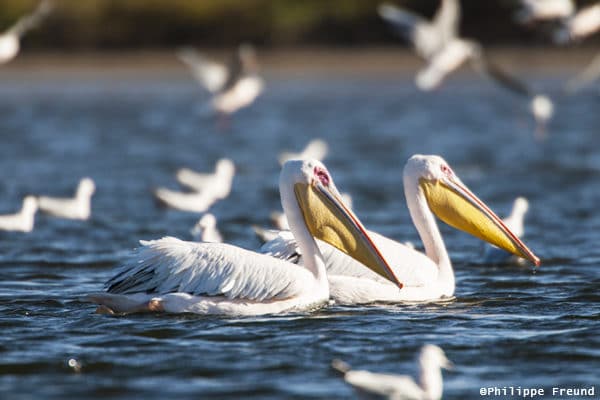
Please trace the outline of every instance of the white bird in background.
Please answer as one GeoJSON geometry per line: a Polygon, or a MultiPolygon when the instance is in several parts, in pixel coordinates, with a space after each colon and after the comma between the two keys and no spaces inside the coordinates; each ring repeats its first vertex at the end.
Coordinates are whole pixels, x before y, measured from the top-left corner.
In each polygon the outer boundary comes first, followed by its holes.
{"type": "Polygon", "coordinates": [[[14,231],[29,232],[33,231],[35,215],[38,209],[38,202],[34,196],[25,196],[21,210],[17,214],[4,215],[0,215],[0,230],[7,231],[14,231]]]}
{"type": "Polygon", "coordinates": [[[219,159],[216,164],[214,173],[199,173],[186,168],[181,169],[177,171],[176,176],[177,180],[182,184],[192,189],[192,192],[185,192],[175,191],[165,188],[157,188],[154,193],[159,201],[169,207],[183,211],[203,213],[209,209],[214,203],[227,197],[230,193],[235,172],[235,164],[229,159],[219,159]]]}
{"type": "Polygon", "coordinates": [[[600,1],[594,4],[583,8],[569,17],[562,20],[562,26],[554,32],[553,40],[558,44],[565,44],[574,41],[579,41],[599,31],[600,29],[600,1]]]}
{"type": "Polygon", "coordinates": [[[94,182],[91,178],[86,177],[81,179],[76,190],[74,198],[57,198],[45,196],[38,196],[38,202],[40,211],[50,215],[66,219],[87,220],[91,214],[91,200],[96,188],[94,182]]]}
{"type": "Polygon", "coordinates": [[[459,37],[458,28],[461,13],[459,1],[449,0],[443,0],[432,23],[416,15],[392,5],[386,4],[380,5],[378,9],[380,16],[412,44],[415,50],[427,63],[417,74],[415,78],[415,83],[421,90],[428,91],[436,89],[445,80],[447,76],[469,61],[475,69],[503,87],[525,97],[529,102],[529,108],[536,122],[536,131],[537,137],[542,137],[547,123],[554,114],[554,105],[549,97],[534,92],[522,82],[516,79],[489,62],[485,56],[482,45],[475,41],[459,37]]]}
{"type": "Polygon", "coordinates": [[[460,6],[457,0],[442,0],[441,4],[432,21],[429,21],[420,16],[406,10],[387,3],[381,4],[378,8],[378,12],[381,17],[394,28],[397,33],[411,44],[418,55],[428,61],[447,45],[450,41],[458,36],[458,27],[460,20],[460,6]]]}
{"type": "Polygon", "coordinates": [[[15,58],[20,49],[20,40],[27,31],[37,26],[46,15],[48,15],[52,8],[52,2],[49,0],[43,0],[38,5],[34,11],[30,14],[22,17],[12,26],[0,35],[0,65],[8,62],[15,58]]]}
{"type": "Polygon", "coordinates": [[[222,199],[227,197],[231,191],[233,179],[235,174],[235,165],[231,159],[224,158],[218,160],[216,164],[214,173],[200,173],[187,168],[179,169],[176,173],[176,178],[179,183],[190,188],[192,190],[197,192],[210,193],[217,199],[222,199]]]}
{"type": "Polygon", "coordinates": [[[290,152],[284,152],[280,153],[279,158],[279,162],[282,166],[286,161],[294,159],[316,159],[322,162],[326,156],[328,152],[328,145],[324,140],[320,139],[315,139],[310,141],[302,151],[298,153],[290,152]]]}
{"type": "MultiPolygon", "coordinates": [[[[430,301],[454,296],[455,280],[452,265],[434,215],[449,225],[539,265],[540,261],[506,225],[479,199],[465,186],[440,156],[413,155],[407,162],[403,174],[405,196],[412,220],[423,242],[425,254],[410,248],[404,244],[385,237],[375,232],[367,231],[389,264],[395,277],[402,283],[400,287],[373,273],[331,246],[318,242],[326,264],[331,297],[337,304],[361,304],[377,302],[430,301]]],[[[292,238],[280,235],[276,240],[266,243],[260,250],[266,254],[285,259],[298,259],[302,252],[291,242],[292,238]]]]}
{"type": "Polygon", "coordinates": [[[316,160],[292,160],[283,165],[279,186],[282,205],[290,223],[290,228],[304,255],[302,266],[226,244],[186,242],[170,237],[144,243],[107,283],[107,292],[90,295],[87,299],[101,305],[99,312],[141,312],[145,311],[188,312],[203,314],[258,315],[309,310],[326,305],[329,299],[329,288],[323,259],[314,238],[317,238],[336,246],[358,260],[363,266],[393,279],[387,264],[356,216],[344,206],[332,178],[324,165],[316,160]]]}
{"type": "MultiPolygon", "coordinates": [[[[503,219],[504,224],[519,238],[524,235],[524,219],[529,207],[529,204],[526,198],[522,197],[517,197],[514,202],[512,210],[509,216],[503,219]]],[[[485,263],[501,264],[513,261],[519,263],[520,263],[522,259],[515,257],[511,254],[495,246],[487,245],[484,252],[483,261],[485,263]]]]}
{"type": "Polygon", "coordinates": [[[195,78],[205,90],[212,94],[211,106],[221,117],[225,117],[241,108],[248,106],[263,92],[264,82],[258,74],[258,65],[254,48],[244,43],[238,49],[227,66],[210,60],[192,48],[186,47],[177,51],[178,58],[188,67],[195,78]]]}
{"type": "Polygon", "coordinates": [[[575,3],[571,0],[521,0],[521,8],[515,15],[515,20],[519,23],[524,24],[528,24],[539,21],[558,20],[564,19],[570,17],[575,11],[575,3]]]}
{"type": "Polygon", "coordinates": [[[568,94],[573,94],[596,81],[600,76],[600,53],[598,53],[588,65],[578,74],[567,82],[565,86],[565,92],[568,94]]]}
{"type": "Polygon", "coordinates": [[[417,361],[418,370],[415,376],[375,373],[364,370],[352,370],[349,365],[337,359],[332,362],[332,367],[343,374],[344,380],[360,392],[366,394],[384,396],[389,399],[398,400],[441,400],[443,392],[443,379],[441,369],[453,369],[453,364],[447,358],[443,350],[435,345],[428,344],[423,346],[418,354],[417,361]]]}
{"type": "Polygon", "coordinates": [[[205,242],[210,243],[220,243],[223,241],[220,233],[217,227],[217,221],[215,216],[210,213],[206,213],[200,218],[191,230],[191,233],[195,241],[205,242]]]}

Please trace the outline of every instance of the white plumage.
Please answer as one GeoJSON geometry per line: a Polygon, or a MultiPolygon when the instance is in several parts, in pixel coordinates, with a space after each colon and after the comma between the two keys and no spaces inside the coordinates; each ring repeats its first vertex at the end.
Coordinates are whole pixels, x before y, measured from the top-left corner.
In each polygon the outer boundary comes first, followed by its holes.
{"type": "Polygon", "coordinates": [[[415,376],[376,373],[364,370],[352,370],[349,365],[339,360],[332,361],[332,367],[343,374],[345,381],[361,392],[366,394],[383,396],[393,400],[441,400],[443,392],[443,380],[441,368],[450,369],[454,366],[447,358],[443,350],[435,345],[428,344],[422,347],[416,360],[418,368],[415,376]]]}
{"type": "Polygon", "coordinates": [[[44,196],[38,196],[39,211],[58,217],[68,219],[87,220],[91,215],[91,200],[96,188],[93,180],[87,177],[80,180],[74,198],[59,198],[44,196]]]}
{"type": "Polygon", "coordinates": [[[0,230],[9,231],[14,231],[29,232],[33,230],[34,224],[35,214],[38,209],[38,203],[35,197],[31,196],[25,196],[21,210],[17,214],[0,215],[0,230]]]}
{"type": "Polygon", "coordinates": [[[599,31],[600,29],[600,2],[597,2],[578,11],[573,15],[563,20],[562,27],[554,33],[554,40],[556,43],[563,44],[573,41],[578,41],[599,31]]]}
{"type": "Polygon", "coordinates": [[[52,9],[52,4],[50,0],[43,0],[38,5],[34,11],[30,14],[22,17],[12,26],[0,35],[0,65],[8,62],[15,58],[20,49],[20,39],[27,31],[37,26],[41,21],[52,9]]]}

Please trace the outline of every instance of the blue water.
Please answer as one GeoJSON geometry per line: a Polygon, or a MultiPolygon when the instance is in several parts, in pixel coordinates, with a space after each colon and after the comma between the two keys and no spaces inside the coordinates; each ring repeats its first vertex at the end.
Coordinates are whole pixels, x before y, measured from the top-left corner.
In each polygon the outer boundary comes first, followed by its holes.
{"type": "MultiPolygon", "coordinates": [[[[8,399],[51,398],[163,399],[168,398],[347,398],[357,395],[329,367],[332,358],[340,358],[357,368],[408,374],[414,370],[413,356],[425,342],[440,345],[457,368],[444,374],[446,399],[478,399],[480,387],[575,387],[596,385],[596,396],[600,391],[600,213],[600,96],[592,90],[574,97],[557,99],[557,113],[545,142],[536,142],[526,103],[486,83],[467,77],[454,79],[434,95],[417,93],[408,77],[317,78],[270,79],[265,95],[252,107],[237,114],[228,132],[220,133],[202,110],[202,95],[188,78],[80,79],[17,81],[0,77],[0,214],[16,211],[25,193],[70,196],[80,176],[92,176],[98,186],[90,222],[67,221],[39,215],[32,234],[0,232],[0,397],[8,399]],[[139,240],[171,235],[186,239],[198,216],[157,207],[150,190],[157,186],[177,187],[173,176],[179,166],[208,171],[223,155],[234,159],[238,169],[231,196],[212,207],[226,240],[247,248],[259,247],[250,225],[268,226],[270,211],[279,209],[277,153],[283,150],[298,150],[315,137],[324,138],[332,147],[326,162],[340,190],[352,194],[356,212],[368,227],[392,237],[421,244],[405,207],[401,178],[404,163],[413,153],[440,154],[469,187],[501,215],[507,213],[516,195],[529,198],[525,242],[543,261],[542,268],[483,265],[479,240],[445,226],[441,226],[457,275],[456,300],[439,304],[350,307],[332,306],[313,313],[255,318],[229,318],[186,315],[136,315],[115,317],[95,314],[93,305],[80,301],[81,296],[101,289],[115,267],[139,240]],[[69,367],[68,360],[76,359],[81,368],[69,367]]],[[[558,94],[559,80],[548,78],[534,83],[558,94]]]]}

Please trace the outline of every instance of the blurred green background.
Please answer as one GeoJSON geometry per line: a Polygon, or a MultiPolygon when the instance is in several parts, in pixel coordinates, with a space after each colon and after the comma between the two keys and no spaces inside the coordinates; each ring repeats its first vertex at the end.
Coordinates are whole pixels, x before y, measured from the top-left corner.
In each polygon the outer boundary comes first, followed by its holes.
{"type": "MultiPolygon", "coordinates": [[[[378,17],[374,9],[382,1],[360,0],[89,0],[54,0],[55,8],[51,16],[38,28],[29,33],[24,40],[29,49],[55,49],[71,51],[86,50],[158,49],[187,44],[214,48],[237,45],[241,41],[251,42],[264,47],[338,46],[343,47],[397,44],[398,40],[378,17]]],[[[518,6],[518,0],[462,0],[463,14],[461,29],[464,36],[478,39],[487,45],[552,45],[542,31],[519,26],[512,22],[512,16],[518,6]]],[[[37,4],[37,0],[0,0],[0,29],[6,29],[20,16],[32,10],[37,4]]],[[[438,5],[439,0],[399,0],[392,2],[431,17],[438,5]]],[[[599,34],[585,41],[586,46],[599,45],[599,34]]],[[[596,0],[579,0],[578,6],[592,3],[596,0]]]]}

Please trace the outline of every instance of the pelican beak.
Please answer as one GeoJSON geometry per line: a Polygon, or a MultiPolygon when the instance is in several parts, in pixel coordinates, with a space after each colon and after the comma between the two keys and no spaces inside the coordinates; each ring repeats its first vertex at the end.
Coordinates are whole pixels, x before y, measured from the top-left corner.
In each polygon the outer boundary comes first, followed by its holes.
{"type": "Polygon", "coordinates": [[[334,187],[327,187],[318,182],[314,182],[310,184],[302,183],[295,183],[294,189],[305,223],[310,233],[315,237],[335,247],[361,263],[378,274],[391,281],[401,288],[403,286],[396,277],[391,269],[359,220],[354,214],[344,203],[340,195],[334,187]]]}
{"type": "Polygon", "coordinates": [[[508,252],[533,262],[536,266],[540,266],[540,260],[503,222],[499,217],[476,196],[456,177],[452,176],[441,180],[420,179],[419,185],[427,200],[429,207],[442,221],[455,228],[463,231],[503,249],[508,252]]]}

